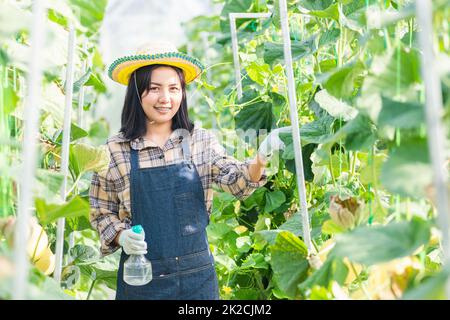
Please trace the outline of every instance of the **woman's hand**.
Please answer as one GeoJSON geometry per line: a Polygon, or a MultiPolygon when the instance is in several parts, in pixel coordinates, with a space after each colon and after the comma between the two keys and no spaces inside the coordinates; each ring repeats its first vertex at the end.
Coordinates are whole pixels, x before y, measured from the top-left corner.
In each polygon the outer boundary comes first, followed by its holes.
{"type": "Polygon", "coordinates": [[[249,173],[250,177],[253,182],[258,182],[262,175],[264,169],[269,161],[271,161],[275,151],[279,151],[284,149],[285,145],[283,141],[279,138],[279,133],[291,133],[292,129],[291,125],[286,127],[278,128],[271,131],[269,135],[263,140],[258,149],[257,155],[254,159],[249,166],[249,173]]]}
{"type": "Polygon", "coordinates": [[[278,137],[280,133],[292,133],[292,126],[285,126],[287,127],[282,127],[271,131],[267,137],[262,141],[258,149],[258,155],[263,161],[268,162],[271,160],[273,155],[275,151],[279,151],[284,149],[285,145],[283,141],[278,137]]]}
{"type": "Polygon", "coordinates": [[[265,167],[266,167],[267,162],[258,155],[257,155],[254,160],[250,163],[249,168],[249,174],[250,178],[253,182],[257,182],[260,180],[265,167]]]}
{"type": "Polygon", "coordinates": [[[139,233],[141,234],[135,233],[132,229],[128,229],[120,232],[118,236],[118,244],[123,247],[124,252],[128,255],[132,255],[130,254],[136,255],[147,254],[147,243],[144,241],[145,237],[144,233],[139,233]]]}

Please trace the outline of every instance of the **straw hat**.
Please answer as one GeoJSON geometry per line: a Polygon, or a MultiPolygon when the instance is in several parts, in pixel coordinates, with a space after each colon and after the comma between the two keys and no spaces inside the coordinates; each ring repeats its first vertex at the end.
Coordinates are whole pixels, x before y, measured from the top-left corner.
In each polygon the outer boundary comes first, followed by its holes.
{"type": "Polygon", "coordinates": [[[122,84],[127,85],[131,74],[136,70],[142,67],[155,64],[163,64],[178,67],[183,70],[185,77],[186,84],[197,78],[205,68],[197,59],[186,54],[179,52],[173,44],[166,42],[153,42],[148,44],[147,44],[136,51],[136,54],[122,57],[115,60],[109,67],[108,74],[111,79],[122,84]]]}

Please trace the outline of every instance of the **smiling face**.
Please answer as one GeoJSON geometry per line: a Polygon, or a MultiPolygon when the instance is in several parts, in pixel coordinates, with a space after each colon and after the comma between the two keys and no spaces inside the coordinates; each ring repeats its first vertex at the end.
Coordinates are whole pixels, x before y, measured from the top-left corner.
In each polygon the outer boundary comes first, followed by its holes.
{"type": "Polygon", "coordinates": [[[172,123],[172,119],[180,108],[183,95],[180,79],[176,71],[170,67],[163,66],[157,68],[152,71],[149,87],[141,96],[143,108],[148,119],[156,124],[162,124],[168,122],[172,123]]]}

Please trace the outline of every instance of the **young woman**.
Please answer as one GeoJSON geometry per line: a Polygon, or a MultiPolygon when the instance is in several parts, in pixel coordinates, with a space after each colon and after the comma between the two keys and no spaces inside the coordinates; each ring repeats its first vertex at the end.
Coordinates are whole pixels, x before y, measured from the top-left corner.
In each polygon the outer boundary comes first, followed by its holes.
{"type": "Polygon", "coordinates": [[[107,140],[111,159],[108,170],[94,173],[90,190],[91,224],[100,234],[102,255],[107,255],[123,247],[119,266],[116,299],[219,299],[219,291],[213,256],[210,252],[205,228],[209,222],[213,194],[212,183],[241,199],[248,197],[251,193],[266,182],[264,168],[272,152],[284,146],[274,130],[264,141],[255,159],[240,162],[228,155],[211,132],[194,126],[188,116],[185,86],[196,78],[203,70],[202,64],[194,58],[179,52],[173,45],[166,43],[153,43],[135,55],[118,59],[110,67],[109,74],[112,79],[127,86],[121,121],[122,125],[119,133],[107,140]],[[145,286],[130,286],[123,281],[123,265],[129,254],[145,254],[153,265],[153,280],[145,286]],[[136,234],[129,228],[141,224],[145,234],[136,234]],[[274,138],[269,148],[268,142],[270,137],[274,138]]]}

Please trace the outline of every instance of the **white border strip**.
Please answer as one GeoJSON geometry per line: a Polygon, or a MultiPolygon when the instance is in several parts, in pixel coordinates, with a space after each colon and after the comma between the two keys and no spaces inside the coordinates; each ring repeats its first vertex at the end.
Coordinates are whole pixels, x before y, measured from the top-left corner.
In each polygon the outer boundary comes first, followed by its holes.
{"type": "Polygon", "coordinates": [[[33,17],[30,28],[31,36],[31,47],[29,59],[29,71],[27,78],[28,85],[24,111],[24,135],[22,145],[22,174],[19,181],[20,191],[16,224],[14,238],[14,248],[15,276],[13,282],[12,300],[22,300],[26,298],[29,268],[29,263],[26,249],[29,232],[30,210],[34,207],[33,202],[33,189],[35,185],[35,176],[37,164],[37,141],[39,133],[38,125],[41,100],[42,60],[42,51],[45,38],[45,18],[46,12],[43,3],[39,0],[35,0],[33,4],[33,17]]]}

